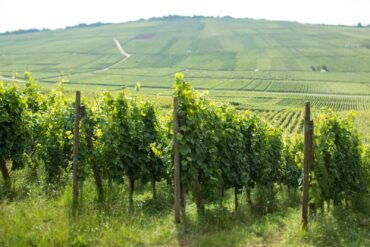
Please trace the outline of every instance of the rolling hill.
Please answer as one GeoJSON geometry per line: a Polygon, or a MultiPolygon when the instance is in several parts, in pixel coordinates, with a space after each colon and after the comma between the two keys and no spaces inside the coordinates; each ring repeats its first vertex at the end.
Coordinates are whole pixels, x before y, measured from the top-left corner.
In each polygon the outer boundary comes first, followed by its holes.
{"type": "Polygon", "coordinates": [[[229,102],[240,108],[252,110],[283,128],[289,133],[301,132],[302,126],[302,110],[305,101],[309,100],[314,108],[328,107],[344,113],[354,109],[359,112],[357,126],[364,135],[369,136],[370,128],[370,28],[300,24],[291,22],[244,19],[201,17],[186,17],[171,16],[117,24],[95,25],[81,25],[58,30],[26,33],[0,34],[0,80],[10,81],[12,76],[23,78],[23,71],[31,71],[38,82],[47,88],[54,87],[56,80],[65,79],[66,90],[77,90],[90,91],[103,90],[116,91],[126,87],[134,87],[138,81],[142,84],[142,93],[150,97],[157,97],[160,104],[169,107],[171,103],[173,77],[176,72],[183,72],[195,88],[208,90],[215,99],[229,102]]]}
{"type": "Polygon", "coordinates": [[[22,76],[24,70],[31,71],[38,80],[45,82],[54,82],[62,75],[75,84],[86,84],[90,86],[118,87],[133,85],[139,80],[144,87],[167,88],[172,85],[173,73],[183,71],[196,87],[219,90],[339,94],[370,95],[370,28],[363,28],[297,24],[299,23],[243,19],[223,18],[192,18],[179,17],[175,18],[157,18],[152,20],[88,27],[74,28],[23,34],[10,34],[0,36],[0,75],[11,76],[17,73],[22,76]],[[125,52],[131,55],[127,60],[117,47],[115,40],[119,42],[125,52]]]}

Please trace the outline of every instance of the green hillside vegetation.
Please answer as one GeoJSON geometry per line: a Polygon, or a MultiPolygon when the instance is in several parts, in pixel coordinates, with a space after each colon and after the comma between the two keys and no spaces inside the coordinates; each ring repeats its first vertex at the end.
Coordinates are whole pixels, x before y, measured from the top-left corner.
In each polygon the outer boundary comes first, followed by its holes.
{"type": "MultiPolygon", "coordinates": [[[[141,95],[140,84],[135,91],[123,90],[118,93],[105,92],[81,98],[82,107],[60,84],[53,90],[44,90],[26,73],[26,81],[21,88],[17,83],[0,83],[0,171],[0,246],[239,246],[369,246],[370,202],[369,191],[370,165],[369,146],[361,141],[361,137],[353,125],[353,114],[343,116],[331,110],[325,110],[315,116],[314,161],[310,175],[310,209],[308,230],[301,229],[301,205],[304,147],[302,135],[298,134],[287,137],[281,133],[290,126],[300,129],[302,116],[293,109],[241,111],[229,104],[223,104],[212,99],[203,91],[194,90],[181,73],[177,72],[172,95],[177,97],[178,111],[166,97],[157,98],[157,103],[147,100],[148,96],[141,95]],[[179,157],[182,192],[181,224],[174,224],[174,159],[179,157]],[[269,124],[275,122],[281,129],[269,124]]],[[[256,103],[264,101],[256,96],[256,103]]]]}
{"type": "Polygon", "coordinates": [[[47,30],[35,32],[17,32],[0,35],[0,79],[10,81],[12,76],[22,79],[24,71],[31,71],[38,82],[46,88],[53,88],[57,81],[64,80],[66,90],[101,91],[99,90],[117,91],[127,87],[134,87],[137,81],[142,85],[142,94],[155,99],[164,105],[170,106],[171,102],[173,75],[177,72],[184,72],[195,88],[209,90],[212,97],[220,101],[227,101],[239,108],[247,109],[259,112],[268,119],[275,119],[277,124],[283,124],[289,133],[301,130],[294,121],[298,119],[301,121],[303,102],[310,100],[314,108],[328,107],[344,113],[353,110],[358,111],[357,126],[365,136],[369,136],[370,82],[370,28],[303,24],[291,22],[246,19],[199,17],[186,17],[170,16],[117,24],[82,24],[52,31],[47,30]],[[293,121],[278,116],[282,111],[293,121]],[[124,51],[126,56],[119,50],[116,40],[124,51]]]}
{"type": "MultiPolygon", "coordinates": [[[[293,112],[300,117],[303,102],[309,100],[315,108],[327,107],[344,112],[352,110],[359,111],[358,126],[363,134],[368,135],[370,98],[370,28],[302,24],[290,22],[224,18],[170,16],[165,18],[155,18],[119,24],[79,25],[60,30],[25,33],[12,33],[0,36],[0,74],[6,78],[14,76],[22,79],[24,71],[32,71],[34,77],[46,88],[53,88],[56,81],[63,79],[67,90],[99,91],[101,90],[116,91],[126,87],[134,87],[137,81],[141,83],[143,94],[156,98],[168,106],[170,101],[173,74],[182,70],[197,89],[208,89],[211,96],[221,101],[227,101],[239,107],[257,111],[269,118],[274,118],[277,112],[293,112]],[[114,40],[118,41],[125,52],[132,55],[126,59],[119,50],[114,40]]],[[[300,131],[302,129],[289,126],[288,130],[300,131]]]]}
{"type": "Polygon", "coordinates": [[[86,84],[89,88],[100,85],[111,87],[133,86],[139,80],[144,87],[171,87],[171,80],[175,72],[184,71],[196,87],[201,88],[224,90],[278,92],[286,92],[369,95],[370,59],[370,29],[352,27],[309,25],[287,22],[225,18],[158,18],[153,20],[87,27],[80,27],[42,32],[4,35],[0,37],[0,74],[10,76],[16,73],[22,75],[24,71],[32,71],[37,79],[46,82],[53,82],[63,74],[73,84],[86,84]],[[125,51],[133,56],[124,62],[118,63],[123,58],[112,39],[117,38],[125,51]]]}

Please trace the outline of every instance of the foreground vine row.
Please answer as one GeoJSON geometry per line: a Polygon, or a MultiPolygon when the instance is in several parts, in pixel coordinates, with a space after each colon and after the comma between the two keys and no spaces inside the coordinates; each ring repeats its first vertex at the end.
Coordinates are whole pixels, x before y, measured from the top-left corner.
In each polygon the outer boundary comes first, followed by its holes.
{"type": "MultiPolygon", "coordinates": [[[[179,132],[175,137],[179,143],[182,203],[185,208],[185,196],[192,193],[198,209],[202,211],[205,205],[216,202],[222,204],[225,190],[234,188],[235,208],[239,206],[238,195],[244,189],[250,203],[251,190],[264,195],[262,211],[267,212],[272,209],[277,186],[284,186],[294,191],[300,188],[302,179],[303,147],[302,138],[298,135],[283,138],[283,131],[248,111],[238,111],[230,105],[217,103],[209,99],[205,93],[195,91],[181,73],[177,74],[174,95],[179,99],[179,132]]],[[[78,179],[81,184],[90,176],[94,176],[96,182],[99,200],[103,201],[105,192],[112,183],[123,183],[127,177],[130,190],[130,206],[134,202],[133,193],[136,182],[152,184],[153,197],[156,197],[156,183],[163,180],[173,184],[173,119],[170,114],[159,114],[159,109],[154,103],[143,99],[138,92],[141,86],[137,85],[137,92],[132,94],[126,90],[115,95],[105,92],[92,99],[82,98],[81,120],[79,124],[80,136],[80,148],[78,157],[75,157],[78,165],[78,179]],[[101,180],[107,181],[108,187],[104,189],[101,180]]],[[[56,184],[70,175],[72,161],[73,127],[75,120],[75,102],[64,95],[61,83],[54,91],[44,92],[27,73],[27,81],[24,87],[19,87],[15,84],[0,84],[0,144],[1,170],[5,186],[11,191],[12,183],[8,168],[13,170],[27,168],[37,177],[42,178],[46,184],[56,184]],[[42,169],[44,175],[37,174],[42,169]]],[[[310,201],[314,206],[322,209],[324,202],[349,205],[359,196],[367,193],[369,178],[369,152],[353,126],[353,115],[343,118],[330,110],[324,110],[315,121],[315,158],[310,179],[310,201]]],[[[291,111],[273,116],[269,120],[279,122],[282,127],[296,130],[302,126],[301,114],[291,111]],[[298,127],[290,126],[292,120],[298,127]]]]}

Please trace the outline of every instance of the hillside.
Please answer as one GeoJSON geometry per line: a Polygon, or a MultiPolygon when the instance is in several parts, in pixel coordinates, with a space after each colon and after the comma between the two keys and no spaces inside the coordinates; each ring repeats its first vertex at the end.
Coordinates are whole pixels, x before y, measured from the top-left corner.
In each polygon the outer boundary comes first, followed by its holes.
{"type": "Polygon", "coordinates": [[[256,111],[260,115],[282,127],[289,133],[301,132],[302,109],[305,101],[310,101],[314,108],[329,107],[337,111],[346,112],[354,109],[359,112],[357,127],[365,136],[369,135],[370,107],[370,28],[312,25],[289,22],[228,18],[178,17],[174,16],[116,24],[94,25],[89,26],[81,25],[60,30],[0,35],[0,74],[5,81],[10,81],[13,74],[22,79],[24,71],[32,71],[34,78],[46,88],[52,88],[59,79],[64,79],[66,90],[94,91],[99,90],[117,91],[126,87],[134,87],[138,81],[142,86],[141,93],[151,97],[156,97],[161,105],[169,107],[172,103],[171,97],[174,74],[181,71],[196,89],[208,89],[212,97],[220,101],[229,102],[240,108],[256,111]]]}
{"type": "Polygon", "coordinates": [[[72,28],[59,30],[20,34],[0,35],[0,75],[11,76],[17,73],[21,76],[25,70],[31,71],[38,80],[45,82],[54,82],[62,75],[72,83],[112,89],[119,87],[133,85],[139,80],[144,87],[167,88],[172,85],[173,74],[178,71],[183,71],[196,87],[221,90],[310,93],[370,95],[370,29],[350,27],[307,25],[288,22],[225,18],[160,18],[152,20],[132,22],[91,27],[72,28]],[[122,46],[124,52],[132,56],[127,57],[119,50],[116,41],[122,46]]]}

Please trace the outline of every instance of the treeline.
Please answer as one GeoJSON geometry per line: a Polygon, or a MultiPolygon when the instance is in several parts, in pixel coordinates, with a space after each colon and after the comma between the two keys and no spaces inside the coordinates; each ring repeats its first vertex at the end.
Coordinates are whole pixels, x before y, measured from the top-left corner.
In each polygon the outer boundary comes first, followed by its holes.
{"type": "MultiPolygon", "coordinates": [[[[231,16],[210,16],[196,15],[190,16],[172,15],[167,15],[169,16],[157,17],[153,17],[148,19],[149,21],[164,20],[173,20],[190,19],[227,19],[238,19],[231,16]]],[[[140,21],[146,20],[144,19],[140,19],[140,21]]],[[[247,18],[242,18],[245,19],[249,19],[247,18]]]]}
{"type": "Polygon", "coordinates": [[[96,27],[108,25],[113,24],[111,23],[96,22],[94,23],[88,24],[84,23],[76,24],[78,25],[69,26],[65,27],[66,30],[70,29],[79,28],[83,28],[96,27]]]}
{"type": "Polygon", "coordinates": [[[38,32],[50,31],[52,29],[45,29],[47,28],[39,29],[34,28],[30,29],[21,29],[13,31],[8,31],[1,33],[0,32],[0,36],[2,35],[19,34],[33,33],[38,32]]]}
{"type": "MultiPolygon", "coordinates": [[[[21,34],[33,33],[40,32],[52,31],[52,29],[45,28],[41,29],[33,28],[31,29],[21,29],[13,31],[8,31],[1,33],[0,32],[0,36],[2,35],[21,34]]],[[[84,23],[81,23],[76,25],[70,26],[68,26],[64,28],[65,30],[79,28],[100,27],[99,26],[109,25],[113,23],[109,23],[97,22],[95,23],[88,24],[84,23]]]]}
{"type": "MultiPolygon", "coordinates": [[[[76,115],[75,101],[64,95],[61,84],[54,90],[45,93],[26,73],[27,84],[20,88],[15,84],[0,84],[0,144],[1,170],[6,187],[11,191],[12,179],[7,168],[14,170],[26,168],[37,181],[42,177],[46,184],[60,185],[59,181],[68,181],[72,163],[78,162],[78,179],[81,184],[89,177],[94,177],[97,187],[99,201],[103,201],[105,192],[114,183],[127,183],[129,188],[130,205],[133,206],[133,193],[137,180],[141,183],[151,183],[153,196],[156,197],[156,182],[165,181],[171,187],[173,183],[173,147],[174,137],[178,141],[180,154],[182,202],[185,208],[185,197],[191,194],[200,212],[209,203],[222,203],[226,190],[233,189],[235,198],[235,209],[239,204],[238,196],[243,190],[247,196],[247,203],[256,206],[263,212],[270,212],[274,207],[275,197],[278,186],[294,193],[300,188],[302,179],[303,143],[300,137],[285,139],[280,129],[272,127],[264,120],[249,112],[239,111],[227,104],[216,103],[209,99],[205,93],[195,91],[181,74],[177,74],[174,94],[178,99],[178,108],[179,132],[175,137],[172,130],[174,122],[172,115],[159,114],[156,104],[141,98],[138,85],[136,94],[124,91],[115,95],[105,92],[92,99],[83,98],[79,116],[80,145],[78,157],[72,158],[73,140],[73,127],[76,115]],[[252,202],[251,193],[258,196],[252,202]]],[[[361,143],[361,139],[354,127],[352,115],[342,118],[330,110],[326,110],[315,119],[315,158],[310,177],[311,189],[310,203],[317,208],[323,208],[324,203],[338,205],[352,205],[359,196],[368,194],[369,172],[369,150],[361,143]]]]}

